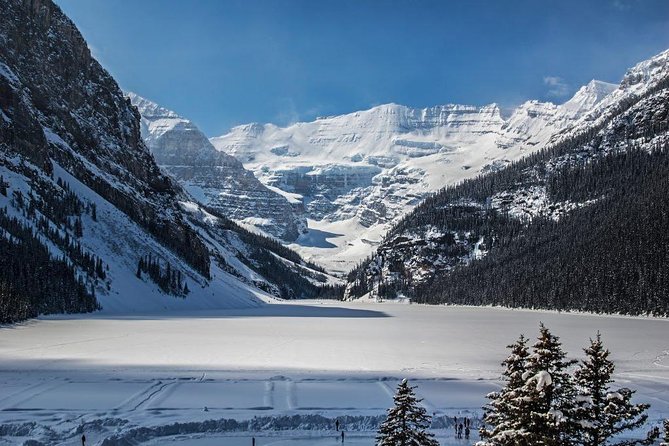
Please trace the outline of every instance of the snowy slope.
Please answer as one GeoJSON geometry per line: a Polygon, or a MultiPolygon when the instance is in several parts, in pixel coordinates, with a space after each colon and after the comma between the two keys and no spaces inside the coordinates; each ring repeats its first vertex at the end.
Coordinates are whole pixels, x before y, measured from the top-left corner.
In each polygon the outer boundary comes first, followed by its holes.
{"type": "Polygon", "coordinates": [[[142,117],[142,136],[146,144],[163,170],[179,181],[182,186],[202,203],[218,210],[229,218],[242,223],[251,222],[267,233],[287,241],[293,241],[299,234],[301,229],[305,224],[287,199],[266,187],[235,158],[223,152],[217,151],[194,123],[134,93],[127,93],[130,100],[138,109],[142,117]]]}
{"type": "Polygon", "coordinates": [[[585,131],[590,127],[602,124],[612,119],[620,110],[626,104],[634,102],[641,96],[647,94],[658,87],[661,82],[665,81],[669,73],[669,49],[649,59],[640,62],[626,72],[620,84],[612,91],[593,106],[577,124],[558,133],[549,140],[550,144],[555,144],[585,131]]]}
{"type": "MultiPolygon", "coordinates": [[[[91,55],[86,43],[74,25],[52,1],[32,2],[0,0],[0,43],[0,77],[0,235],[14,247],[29,246],[51,258],[51,277],[33,276],[24,281],[32,255],[23,253],[24,259],[7,257],[9,250],[0,253],[0,260],[9,264],[0,279],[3,298],[0,302],[0,320],[15,321],[46,312],[89,311],[95,307],[80,302],[95,298],[106,312],[156,311],[167,309],[191,309],[252,307],[279,296],[305,296],[329,278],[311,269],[296,255],[273,240],[261,238],[236,225],[215,208],[206,209],[174,181],[162,173],[141,137],[140,115],[110,76],[91,55]],[[42,283],[68,284],[52,294],[42,283]],[[31,291],[30,280],[43,293],[37,298],[31,291]],[[63,304],[61,294],[74,294],[63,304]],[[78,293],[68,293],[68,286],[77,287],[78,293]]],[[[214,151],[214,160],[230,159],[231,165],[243,170],[233,159],[214,151]]],[[[207,139],[200,134],[200,143],[208,145],[207,139]]]]}
{"type": "Polygon", "coordinates": [[[664,244],[660,239],[666,232],[666,179],[669,142],[669,49],[631,68],[615,91],[594,81],[580,90],[571,101],[561,106],[566,114],[581,116],[575,123],[554,134],[544,143],[546,150],[500,171],[439,192],[427,200],[391,229],[371,260],[355,270],[349,285],[352,296],[391,296],[398,294],[429,302],[495,304],[549,308],[560,307],[592,311],[667,314],[666,298],[651,296],[665,296],[668,283],[663,281],[666,261],[651,250],[664,244]],[[626,272],[638,269],[644,274],[622,278],[626,272]],[[560,297],[559,302],[544,300],[551,293],[560,297]],[[641,266],[647,259],[654,259],[656,263],[641,266]],[[606,270],[606,280],[599,274],[606,270]],[[608,287],[619,287],[616,293],[608,287]]]}
{"type": "Polygon", "coordinates": [[[324,242],[313,246],[313,236],[302,237],[292,246],[306,255],[324,262],[333,269],[343,270],[367,254],[392,222],[396,221],[428,194],[448,185],[497,169],[542,147],[554,134],[575,124],[614,89],[615,85],[593,80],[577,92],[572,99],[561,105],[528,100],[504,119],[496,103],[480,107],[453,104],[421,109],[415,109],[395,104],[386,104],[364,111],[299,123],[283,128],[270,124],[252,124],[235,127],[228,134],[210,139],[217,149],[235,156],[263,182],[302,200],[307,215],[311,220],[309,226],[317,231],[316,237],[324,232],[336,234],[343,228],[347,228],[343,237],[331,236],[324,242]],[[355,236],[347,232],[357,227],[355,236]]]}
{"type": "MultiPolygon", "coordinates": [[[[110,203],[84,185],[58,164],[54,164],[54,177],[62,179],[80,198],[97,206],[97,216],[95,222],[88,214],[83,217],[84,235],[81,239],[81,244],[84,249],[101,257],[105,265],[107,279],[103,282],[97,281],[96,295],[104,313],[127,313],[163,310],[233,308],[255,306],[272,299],[267,294],[223,271],[213,261],[211,265],[211,280],[207,280],[198,272],[184,264],[182,260],[110,203]],[[138,256],[150,254],[180,267],[191,291],[185,297],[168,295],[147,278],[137,279],[136,274],[138,256]]],[[[21,189],[30,191],[29,183],[4,167],[0,167],[0,174],[10,179],[10,190],[21,189]]],[[[0,196],[0,206],[16,212],[8,198],[0,196]]],[[[26,218],[27,225],[33,223],[26,218]]]]}

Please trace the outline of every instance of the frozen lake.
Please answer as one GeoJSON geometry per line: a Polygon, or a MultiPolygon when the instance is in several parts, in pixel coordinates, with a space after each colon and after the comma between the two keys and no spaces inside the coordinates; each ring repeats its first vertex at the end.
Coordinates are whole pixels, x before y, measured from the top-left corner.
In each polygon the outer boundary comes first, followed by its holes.
{"type": "MultiPolygon", "coordinates": [[[[615,317],[470,307],[433,307],[388,303],[379,304],[316,302],[276,304],[254,309],[182,314],[124,315],[102,314],[42,319],[0,329],[0,424],[13,426],[17,435],[0,437],[0,444],[17,444],[36,436],[58,438],[59,444],[78,444],[78,427],[82,425],[91,445],[115,433],[120,436],[140,426],[160,427],[176,423],[198,423],[221,419],[244,420],[296,416],[280,435],[274,427],[259,428],[257,445],[337,444],[328,427],[306,423],[304,418],[315,414],[330,420],[347,415],[355,417],[347,445],[373,445],[373,431],[364,431],[369,419],[383,414],[392,402],[393,390],[401,378],[410,377],[429,412],[444,419],[478,415],[486,394],[497,387],[506,345],[514,341],[521,332],[534,339],[541,320],[560,337],[571,356],[579,358],[589,338],[600,332],[617,365],[617,383],[637,389],[638,400],[652,404],[651,420],[669,415],[669,321],[662,319],[615,317]],[[40,430],[19,430],[33,420],[40,430]]],[[[157,436],[157,429],[134,439],[141,443],[186,445],[251,444],[247,433],[209,431],[198,433],[206,424],[180,426],[180,435],[157,436]]],[[[437,431],[442,444],[466,444],[453,439],[450,432],[437,431]]]]}

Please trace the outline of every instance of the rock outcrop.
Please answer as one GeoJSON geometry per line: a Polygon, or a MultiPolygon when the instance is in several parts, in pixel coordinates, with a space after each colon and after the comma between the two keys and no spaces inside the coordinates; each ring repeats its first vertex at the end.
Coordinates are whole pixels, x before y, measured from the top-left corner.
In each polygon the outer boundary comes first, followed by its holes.
{"type": "Polygon", "coordinates": [[[133,93],[129,93],[128,97],[138,109],[142,117],[142,136],[161,168],[178,181],[182,186],[202,203],[221,212],[224,216],[241,223],[250,223],[267,233],[287,242],[295,240],[306,223],[302,214],[301,203],[294,206],[282,195],[269,189],[264,185],[234,157],[224,152],[217,151],[195,124],[171,111],[133,93]]]}

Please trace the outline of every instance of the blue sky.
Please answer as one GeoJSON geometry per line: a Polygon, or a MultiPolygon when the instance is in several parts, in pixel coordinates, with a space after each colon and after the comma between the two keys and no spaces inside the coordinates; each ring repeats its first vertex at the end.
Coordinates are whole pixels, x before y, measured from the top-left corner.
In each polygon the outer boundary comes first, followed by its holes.
{"type": "Polygon", "coordinates": [[[594,78],[617,83],[628,67],[669,47],[669,0],[566,0],[460,1],[389,0],[55,0],[80,28],[97,58],[113,74],[123,88],[145,96],[195,121],[210,137],[225,133],[231,126],[251,122],[273,122],[282,125],[319,116],[346,113],[389,102],[421,107],[447,103],[486,104],[494,101],[508,108],[530,98],[563,102],[581,85],[594,78]]]}

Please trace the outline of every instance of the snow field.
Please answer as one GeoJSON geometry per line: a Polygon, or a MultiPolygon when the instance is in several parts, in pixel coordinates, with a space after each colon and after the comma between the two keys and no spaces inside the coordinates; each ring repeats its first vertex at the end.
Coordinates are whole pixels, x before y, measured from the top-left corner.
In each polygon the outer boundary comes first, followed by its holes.
{"type": "MultiPolygon", "coordinates": [[[[477,418],[487,393],[498,388],[506,346],[522,333],[534,339],[541,320],[560,337],[570,357],[582,358],[582,349],[599,329],[616,365],[616,384],[637,390],[635,401],[651,403],[650,422],[669,416],[669,320],[486,308],[327,302],[294,302],[247,309],[131,315],[100,313],[92,315],[50,317],[0,329],[0,428],[13,433],[1,437],[0,444],[21,444],[29,438],[55,441],[59,444],[77,444],[77,430],[82,425],[92,446],[113,435],[130,435],[139,444],[205,445],[209,444],[250,445],[249,432],[222,427],[205,430],[208,420],[248,420],[267,418],[255,430],[258,445],[314,445],[337,444],[330,430],[312,417],[361,417],[352,427],[346,445],[373,445],[374,432],[368,421],[386,413],[399,380],[407,376],[429,412],[442,420],[466,416],[477,418]],[[139,427],[150,429],[142,434],[132,433],[139,427]],[[183,428],[169,428],[178,422],[183,428]]],[[[436,430],[442,444],[469,444],[453,439],[446,424],[445,431],[436,430]]]]}
{"type": "MultiPolygon", "coordinates": [[[[227,417],[229,411],[237,416],[240,412],[271,411],[278,413],[307,411],[348,413],[384,413],[392,404],[392,400],[399,378],[383,377],[378,379],[358,378],[279,378],[231,379],[224,376],[203,379],[182,374],[173,378],[123,380],[101,377],[87,382],[82,374],[71,378],[49,378],[42,374],[34,372],[19,378],[6,374],[2,375],[3,390],[0,394],[0,419],[11,422],[14,412],[68,411],[73,412],[106,411],[118,414],[162,411],[205,412],[204,419],[214,416],[227,417]]],[[[497,382],[460,380],[425,380],[417,379],[410,382],[418,386],[417,393],[427,408],[438,414],[453,411],[477,411],[484,401],[484,395],[498,388],[497,382]]]]}
{"type": "MultiPolygon", "coordinates": [[[[251,446],[251,435],[244,436],[212,436],[204,435],[200,436],[188,435],[161,438],[147,442],[147,446],[159,445],[196,446],[251,446]]],[[[289,438],[274,436],[256,435],[256,446],[330,446],[341,445],[341,437],[335,433],[322,433],[316,435],[307,433],[294,434],[289,438]]],[[[375,442],[375,432],[354,432],[346,435],[344,446],[373,446],[375,442]]],[[[442,446],[468,445],[473,444],[479,437],[474,433],[469,441],[463,439],[459,440],[454,438],[451,432],[445,431],[438,431],[435,436],[442,446]]]]}

